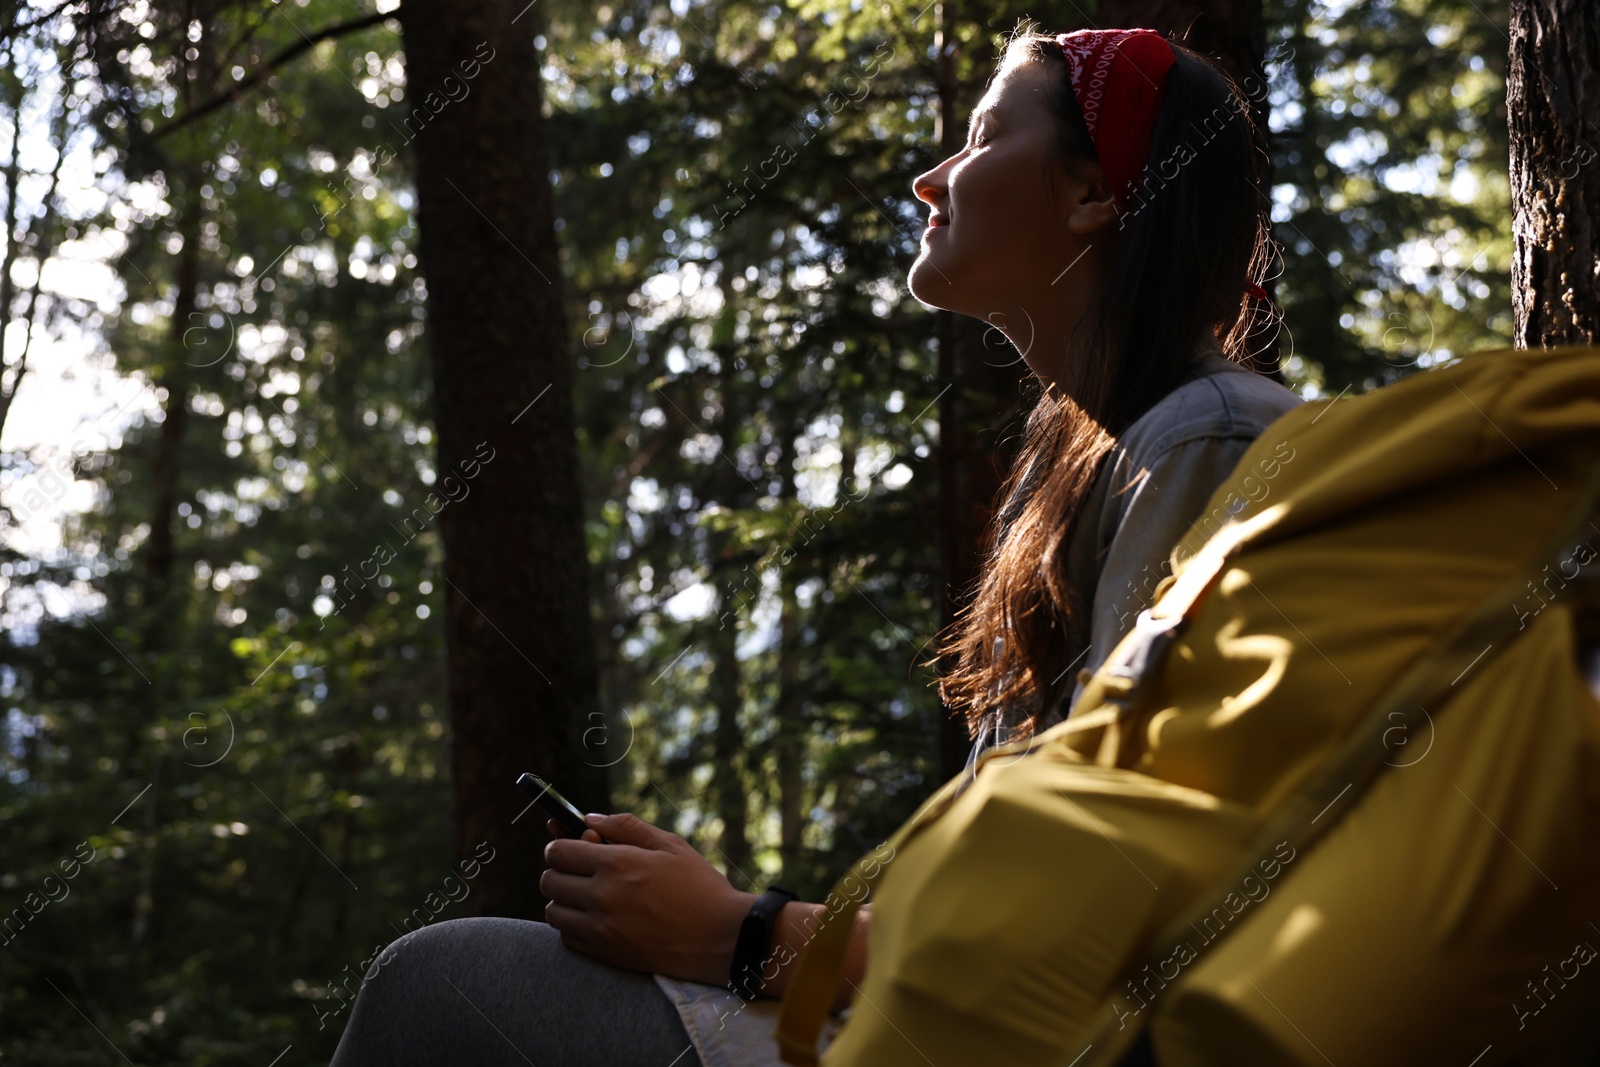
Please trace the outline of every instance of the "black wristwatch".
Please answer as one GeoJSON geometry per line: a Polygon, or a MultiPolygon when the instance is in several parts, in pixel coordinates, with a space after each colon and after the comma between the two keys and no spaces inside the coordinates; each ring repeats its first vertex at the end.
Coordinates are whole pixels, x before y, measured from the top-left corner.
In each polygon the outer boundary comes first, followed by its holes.
{"type": "Polygon", "coordinates": [[[762,970],[771,950],[775,922],[784,905],[799,898],[797,894],[778,886],[771,886],[759,896],[742,922],[736,941],[730,968],[729,987],[744,1000],[752,1001],[760,994],[763,984],[762,970]]]}

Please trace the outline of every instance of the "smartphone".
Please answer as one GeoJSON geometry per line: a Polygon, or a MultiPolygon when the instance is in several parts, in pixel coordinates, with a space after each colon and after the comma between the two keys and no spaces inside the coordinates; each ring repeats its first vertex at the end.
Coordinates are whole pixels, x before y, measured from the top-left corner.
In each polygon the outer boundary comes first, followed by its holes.
{"type": "Polygon", "coordinates": [[[587,827],[582,813],[563,796],[549,783],[534,774],[524,772],[516,781],[517,786],[530,796],[548,815],[562,825],[573,838],[581,838],[587,827]]]}

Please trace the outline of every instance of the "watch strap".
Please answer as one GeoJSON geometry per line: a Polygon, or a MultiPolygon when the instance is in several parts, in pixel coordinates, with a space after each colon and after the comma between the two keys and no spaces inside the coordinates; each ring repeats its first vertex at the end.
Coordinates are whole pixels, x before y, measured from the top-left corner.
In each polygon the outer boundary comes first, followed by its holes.
{"type": "Polygon", "coordinates": [[[784,905],[799,898],[797,894],[780,886],[771,886],[756,899],[740,926],[730,966],[729,987],[745,1001],[753,1000],[761,993],[764,982],[762,971],[771,950],[775,923],[784,905]]]}

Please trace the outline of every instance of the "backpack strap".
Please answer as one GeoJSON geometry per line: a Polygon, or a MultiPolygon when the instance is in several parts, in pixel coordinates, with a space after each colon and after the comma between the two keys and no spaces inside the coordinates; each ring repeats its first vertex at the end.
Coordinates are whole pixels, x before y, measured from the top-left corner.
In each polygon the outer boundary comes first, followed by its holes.
{"type": "Polygon", "coordinates": [[[960,776],[939,789],[879,849],[857,861],[829,892],[822,922],[803,947],[790,978],[775,1031],[782,1062],[800,1067],[816,1067],[817,1042],[843,976],[845,957],[858,910],[903,842],[948,806],[960,790],[960,776]]]}
{"type": "Polygon", "coordinates": [[[838,984],[843,975],[844,960],[860,901],[847,898],[836,912],[833,901],[840,899],[840,887],[853,881],[869,890],[876,880],[862,870],[865,859],[853,866],[829,894],[824,922],[800,952],[784,998],[775,1032],[782,1061],[788,1064],[812,1067],[817,1064],[817,1041],[836,994],[838,984]]]}
{"type": "Polygon", "coordinates": [[[1095,696],[1099,703],[1115,709],[1101,735],[1096,764],[1127,767],[1142,736],[1134,720],[1140,708],[1146,706],[1149,683],[1159,675],[1172,646],[1180,639],[1225,568],[1240,549],[1259,540],[1283,515],[1283,508],[1275,506],[1248,520],[1222,528],[1158,593],[1154,604],[1137,615],[1133,629],[1119,642],[1093,678],[1100,688],[1095,696]]]}

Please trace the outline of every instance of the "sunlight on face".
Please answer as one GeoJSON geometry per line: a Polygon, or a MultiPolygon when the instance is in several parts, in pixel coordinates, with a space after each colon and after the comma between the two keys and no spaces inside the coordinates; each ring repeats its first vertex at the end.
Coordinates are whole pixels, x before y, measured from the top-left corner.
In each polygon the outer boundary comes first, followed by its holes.
{"type": "Polygon", "coordinates": [[[926,304],[985,319],[996,309],[1027,303],[1026,294],[1043,292],[1085,246],[1067,227],[1060,194],[1072,180],[1060,160],[1056,122],[1047,100],[1049,70],[1040,62],[1023,59],[1019,50],[1008,53],[994,82],[973,112],[966,146],[937,167],[914,180],[914,192],[933,209],[907,282],[913,294],[926,304]]]}

